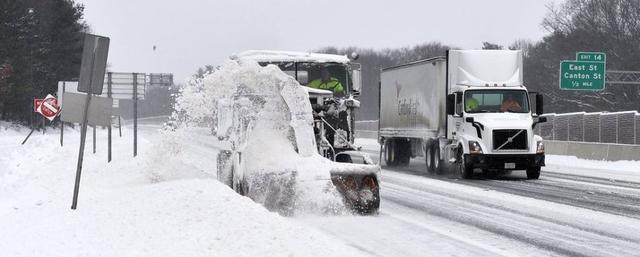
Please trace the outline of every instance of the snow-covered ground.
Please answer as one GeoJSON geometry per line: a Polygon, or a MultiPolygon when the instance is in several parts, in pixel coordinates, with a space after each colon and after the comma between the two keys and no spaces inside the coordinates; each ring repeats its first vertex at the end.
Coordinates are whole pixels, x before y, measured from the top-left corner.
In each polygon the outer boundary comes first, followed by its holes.
{"type": "MultiPolygon", "coordinates": [[[[423,162],[417,160],[404,171],[384,169],[381,175],[382,202],[379,214],[374,216],[303,214],[288,218],[270,212],[247,198],[238,195],[215,179],[216,147],[206,130],[191,130],[175,135],[160,133],[158,121],[140,124],[139,157],[132,158],[131,127],[124,127],[122,139],[114,133],[114,157],[111,163],[106,162],[106,130],[98,130],[98,153],[91,154],[91,139],[87,143],[78,210],[70,210],[79,138],[78,131],[65,130],[65,146],[60,148],[57,130],[48,130],[46,136],[35,132],[24,146],[19,145],[29,131],[0,127],[0,250],[2,256],[329,256],[526,256],[589,255],[611,256],[632,255],[640,251],[640,230],[637,213],[640,184],[619,184],[640,177],[624,165],[618,167],[614,163],[573,160],[569,157],[549,157],[550,165],[539,181],[526,181],[517,179],[464,181],[422,175],[423,162]],[[604,177],[608,173],[616,175],[616,179],[585,181],[563,168],[550,166],[560,164],[574,168],[580,175],[597,177],[596,173],[585,174],[581,165],[594,169],[604,177]]],[[[358,139],[364,150],[374,153],[380,148],[374,140],[358,139]]]]}
{"type": "Polygon", "coordinates": [[[10,128],[4,122],[0,127],[0,256],[359,256],[361,252],[330,235],[267,211],[246,197],[242,197],[215,180],[216,150],[208,141],[205,131],[191,131],[175,138],[159,133],[156,125],[141,125],[139,133],[138,157],[132,158],[132,130],[123,128],[123,137],[119,138],[115,129],[113,144],[113,161],[107,164],[106,147],[106,130],[98,129],[97,153],[92,155],[91,132],[88,136],[77,211],[70,209],[74,183],[79,141],[79,131],[69,129],[65,131],[64,147],[60,147],[58,130],[49,129],[46,135],[35,132],[24,146],[19,145],[29,130],[10,128]]]}

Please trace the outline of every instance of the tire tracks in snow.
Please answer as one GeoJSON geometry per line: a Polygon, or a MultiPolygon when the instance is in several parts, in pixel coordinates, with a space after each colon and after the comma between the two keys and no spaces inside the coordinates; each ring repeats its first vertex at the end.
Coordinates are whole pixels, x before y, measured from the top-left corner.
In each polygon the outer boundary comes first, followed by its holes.
{"type": "Polygon", "coordinates": [[[447,219],[460,224],[471,226],[512,239],[563,255],[574,256],[593,255],[608,256],[632,255],[640,252],[639,239],[615,234],[589,227],[562,221],[528,212],[517,210],[475,199],[440,191],[421,188],[417,185],[412,185],[411,181],[403,181],[383,175],[383,189],[382,200],[387,201],[420,211],[430,215],[447,219]]]}

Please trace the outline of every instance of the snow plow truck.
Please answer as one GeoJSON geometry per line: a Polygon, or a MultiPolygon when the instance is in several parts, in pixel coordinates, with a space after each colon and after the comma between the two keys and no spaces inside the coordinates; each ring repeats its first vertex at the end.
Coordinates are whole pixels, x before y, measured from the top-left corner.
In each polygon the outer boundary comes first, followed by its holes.
{"type": "Polygon", "coordinates": [[[360,66],[346,56],[295,52],[271,51],[246,51],[230,58],[238,67],[256,65],[255,81],[248,81],[245,75],[238,73],[235,83],[240,86],[225,100],[219,100],[217,132],[218,137],[231,142],[229,149],[221,152],[218,157],[218,179],[231,187],[237,192],[263,204],[268,209],[286,215],[291,215],[301,202],[301,198],[321,198],[310,194],[321,194],[334,190],[345,208],[363,214],[376,213],[380,205],[379,176],[380,169],[367,154],[359,151],[359,147],[354,145],[354,112],[361,106],[357,98],[361,89],[360,66]],[[308,87],[329,74],[334,88],[308,87]]]}

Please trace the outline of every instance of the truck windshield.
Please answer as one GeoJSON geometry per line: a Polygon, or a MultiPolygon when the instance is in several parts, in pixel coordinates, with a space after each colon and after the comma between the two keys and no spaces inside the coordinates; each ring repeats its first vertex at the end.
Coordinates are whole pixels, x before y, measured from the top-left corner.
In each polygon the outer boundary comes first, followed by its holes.
{"type": "Polygon", "coordinates": [[[529,113],[529,106],[527,92],[523,90],[469,90],[465,92],[464,103],[465,112],[470,113],[499,112],[529,113]]]}
{"type": "Polygon", "coordinates": [[[297,79],[297,80],[301,85],[315,87],[332,91],[336,97],[341,97],[347,95],[351,87],[351,79],[349,74],[349,70],[346,65],[338,63],[321,63],[299,62],[279,62],[275,63],[259,63],[262,65],[273,64],[278,66],[285,73],[297,79]]]}

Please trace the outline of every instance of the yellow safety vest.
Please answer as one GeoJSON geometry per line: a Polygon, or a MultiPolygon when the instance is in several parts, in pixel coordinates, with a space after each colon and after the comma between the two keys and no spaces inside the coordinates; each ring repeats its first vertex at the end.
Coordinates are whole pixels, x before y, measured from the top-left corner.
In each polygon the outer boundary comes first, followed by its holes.
{"type": "Polygon", "coordinates": [[[344,90],[342,85],[338,79],[332,77],[328,82],[323,82],[322,79],[318,79],[311,81],[308,85],[308,86],[313,88],[331,90],[335,92],[335,93],[339,93],[343,91],[344,90]]]}

